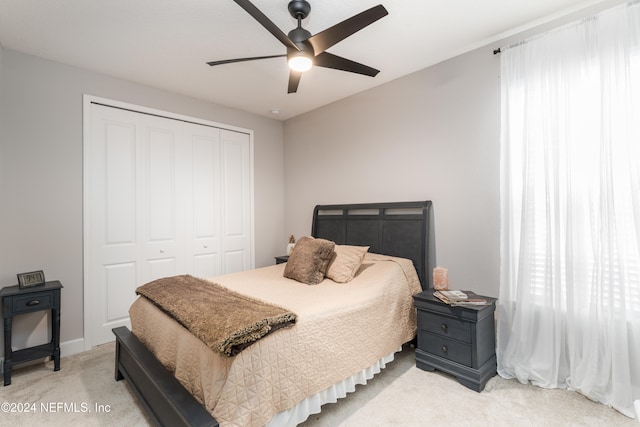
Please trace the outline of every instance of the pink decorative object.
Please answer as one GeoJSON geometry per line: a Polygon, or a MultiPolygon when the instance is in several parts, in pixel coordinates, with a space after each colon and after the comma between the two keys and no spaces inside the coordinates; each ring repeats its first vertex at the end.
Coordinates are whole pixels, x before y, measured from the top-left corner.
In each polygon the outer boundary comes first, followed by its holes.
{"type": "Polygon", "coordinates": [[[449,290],[448,275],[448,269],[440,267],[436,267],[433,271],[433,278],[434,286],[435,290],[449,290]]]}

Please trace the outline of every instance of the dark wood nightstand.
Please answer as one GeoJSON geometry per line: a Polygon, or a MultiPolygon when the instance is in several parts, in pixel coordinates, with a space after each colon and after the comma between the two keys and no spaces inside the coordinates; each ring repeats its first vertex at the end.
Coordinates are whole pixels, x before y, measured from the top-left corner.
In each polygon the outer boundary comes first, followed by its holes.
{"type": "Polygon", "coordinates": [[[11,385],[11,373],[13,365],[50,356],[54,361],[54,371],[58,371],[60,367],[60,297],[62,285],[59,281],[50,281],[42,285],[21,289],[18,285],[1,288],[0,295],[3,306],[4,330],[4,386],[11,385]],[[12,335],[12,321],[14,315],[32,312],[51,309],[51,342],[41,345],[13,351],[11,343],[12,335]]]}
{"type": "Polygon", "coordinates": [[[286,263],[288,260],[289,256],[287,255],[285,256],[275,256],[276,264],[286,263]]]}
{"type": "Polygon", "coordinates": [[[432,295],[434,290],[430,289],[414,296],[414,304],[417,309],[418,321],[416,360],[416,367],[431,371],[437,369],[454,375],[460,383],[473,390],[479,392],[483,390],[488,380],[496,374],[495,333],[494,315],[496,298],[486,297],[490,305],[474,307],[458,307],[445,304],[432,295]]]}

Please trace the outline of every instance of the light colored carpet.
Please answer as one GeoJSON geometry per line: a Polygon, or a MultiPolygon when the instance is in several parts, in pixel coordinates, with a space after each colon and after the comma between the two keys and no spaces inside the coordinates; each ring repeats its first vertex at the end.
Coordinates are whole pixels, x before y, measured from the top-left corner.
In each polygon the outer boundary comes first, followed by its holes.
{"type": "Polygon", "coordinates": [[[114,378],[115,360],[115,344],[111,343],[95,348],[90,351],[62,358],[59,372],[53,372],[53,361],[13,369],[10,386],[0,387],[0,402],[3,406],[0,416],[0,425],[16,427],[47,426],[146,426],[151,425],[141,407],[137,404],[125,381],[116,382],[114,378]],[[7,402],[11,406],[7,412],[7,402]]]}
{"type": "MultiPolygon", "coordinates": [[[[423,371],[415,367],[414,349],[406,347],[384,371],[337,403],[325,405],[321,414],[311,416],[301,427],[368,426],[621,426],[638,427],[639,423],[606,406],[593,402],[577,393],[563,390],[548,390],[496,377],[491,379],[482,393],[471,391],[446,374],[423,371]]],[[[90,351],[61,359],[61,371],[53,372],[53,362],[48,362],[13,370],[11,386],[0,387],[0,404],[4,403],[0,421],[0,425],[17,427],[41,425],[52,426],[146,426],[151,425],[125,382],[114,380],[114,344],[106,344],[90,351]],[[5,412],[7,403],[16,410],[22,409],[22,413],[5,412]]]]}

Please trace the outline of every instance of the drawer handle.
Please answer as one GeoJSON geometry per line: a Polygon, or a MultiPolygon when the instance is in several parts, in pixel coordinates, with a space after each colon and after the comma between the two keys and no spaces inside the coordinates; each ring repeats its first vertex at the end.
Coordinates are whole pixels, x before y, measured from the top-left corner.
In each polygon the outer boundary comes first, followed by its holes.
{"type": "Polygon", "coordinates": [[[40,304],[40,301],[36,299],[30,301],[25,305],[30,306],[35,306],[40,304]]]}
{"type": "Polygon", "coordinates": [[[447,325],[445,324],[441,324],[441,329],[443,332],[447,332],[447,325]]]}
{"type": "Polygon", "coordinates": [[[441,348],[441,349],[443,353],[447,353],[447,347],[443,345],[441,348]]]}

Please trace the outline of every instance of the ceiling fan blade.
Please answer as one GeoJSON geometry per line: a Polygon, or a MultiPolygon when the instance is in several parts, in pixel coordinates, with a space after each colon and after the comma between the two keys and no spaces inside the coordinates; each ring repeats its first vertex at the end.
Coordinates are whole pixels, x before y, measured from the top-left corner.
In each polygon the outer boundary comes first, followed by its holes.
{"type": "Polygon", "coordinates": [[[287,47],[296,50],[300,50],[293,41],[290,40],[286,34],[282,31],[254,5],[249,0],[233,0],[257,21],[283,44],[287,47]]]}
{"type": "Polygon", "coordinates": [[[307,39],[313,48],[316,55],[323,52],[327,49],[351,35],[378,20],[387,15],[388,11],[380,4],[345,20],[307,39]]]}
{"type": "Polygon", "coordinates": [[[302,72],[298,72],[291,70],[289,76],[288,89],[288,93],[296,93],[302,74],[302,72]]]}
{"type": "Polygon", "coordinates": [[[365,65],[327,52],[324,52],[314,58],[313,61],[314,65],[322,67],[335,69],[360,74],[375,77],[379,72],[379,70],[373,68],[365,65]]]}
{"type": "Polygon", "coordinates": [[[273,58],[280,57],[285,57],[288,55],[282,54],[280,55],[273,55],[256,57],[252,57],[232,59],[206,62],[208,65],[212,66],[232,63],[249,61],[256,60],[273,58]]]}

